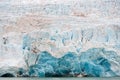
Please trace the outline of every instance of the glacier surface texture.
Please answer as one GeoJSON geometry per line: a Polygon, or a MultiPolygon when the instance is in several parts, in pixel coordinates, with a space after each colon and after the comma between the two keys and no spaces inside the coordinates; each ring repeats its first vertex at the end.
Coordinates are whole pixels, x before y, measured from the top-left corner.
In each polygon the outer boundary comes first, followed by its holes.
{"type": "Polygon", "coordinates": [[[120,0],[0,0],[0,77],[116,77],[120,76],[120,0]]]}

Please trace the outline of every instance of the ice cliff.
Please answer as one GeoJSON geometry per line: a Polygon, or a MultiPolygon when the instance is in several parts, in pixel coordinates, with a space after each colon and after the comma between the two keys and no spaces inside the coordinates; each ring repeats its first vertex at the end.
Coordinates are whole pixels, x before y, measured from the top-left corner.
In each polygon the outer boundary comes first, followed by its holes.
{"type": "Polygon", "coordinates": [[[120,76],[120,18],[120,1],[118,0],[74,0],[18,0],[0,0],[0,12],[2,12],[0,16],[0,71],[0,76],[4,76],[8,75],[17,77],[18,76],[29,76],[48,77],[59,76],[57,77],[68,76],[77,76],[101,77],[120,76]]]}
{"type": "Polygon", "coordinates": [[[60,58],[56,58],[51,55],[47,52],[45,51],[39,54],[38,60],[36,64],[31,66],[30,65],[29,74],[30,76],[34,76],[45,77],[45,76],[52,77],[57,76],[55,77],[68,76],[80,76],[80,75],[88,77],[110,77],[119,76],[120,72],[119,70],[120,64],[119,59],[120,61],[120,56],[116,56],[116,53],[113,51],[107,51],[103,48],[94,48],[90,49],[85,52],[83,52],[79,55],[76,55],[78,54],[72,52],[68,52],[63,56],[60,58]],[[113,67],[117,66],[116,67],[116,68],[113,67]]]}

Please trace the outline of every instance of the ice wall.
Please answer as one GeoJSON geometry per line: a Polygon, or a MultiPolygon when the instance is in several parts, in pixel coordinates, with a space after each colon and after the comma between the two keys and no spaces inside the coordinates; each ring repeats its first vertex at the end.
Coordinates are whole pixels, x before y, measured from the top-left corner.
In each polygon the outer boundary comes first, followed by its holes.
{"type": "MultiPolygon", "coordinates": [[[[103,48],[108,51],[112,51],[116,53],[115,55],[119,56],[120,54],[120,1],[118,0],[1,0],[0,3],[0,68],[3,68],[4,66],[9,67],[24,67],[26,68],[36,63],[36,59],[39,54],[44,51],[46,51],[56,58],[60,58],[66,54],[68,52],[73,52],[78,55],[80,55],[84,52],[88,52],[89,54],[89,49],[98,48],[103,48]]],[[[117,68],[119,64],[113,67],[112,68],[119,71],[119,69],[117,68]]],[[[120,75],[119,72],[115,75],[120,75]]],[[[109,58],[107,58],[107,59],[109,63],[109,58]]],[[[114,61],[118,63],[120,62],[118,61],[114,61]]],[[[102,54],[100,53],[98,52],[98,54],[102,54]]]]}

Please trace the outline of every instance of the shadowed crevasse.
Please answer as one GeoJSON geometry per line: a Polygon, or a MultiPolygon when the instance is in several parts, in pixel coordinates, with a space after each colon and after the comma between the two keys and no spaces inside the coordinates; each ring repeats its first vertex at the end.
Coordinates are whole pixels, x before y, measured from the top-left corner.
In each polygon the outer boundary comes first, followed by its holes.
{"type": "Polygon", "coordinates": [[[6,73],[2,75],[0,76],[2,77],[16,77],[12,74],[10,73],[6,73]]]}

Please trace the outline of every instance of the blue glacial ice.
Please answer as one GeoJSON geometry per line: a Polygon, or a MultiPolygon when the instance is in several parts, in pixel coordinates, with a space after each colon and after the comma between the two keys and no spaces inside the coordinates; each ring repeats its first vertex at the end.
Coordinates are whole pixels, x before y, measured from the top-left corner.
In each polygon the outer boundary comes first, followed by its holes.
{"type": "Polygon", "coordinates": [[[113,51],[107,51],[103,48],[93,48],[88,50],[84,52],[83,52],[79,55],[75,53],[71,52],[64,53],[66,54],[60,58],[56,58],[54,57],[49,53],[45,51],[39,54],[39,57],[37,63],[34,65],[30,66],[29,70],[29,74],[30,76],[47,77],[54,77],[52,76],[59,77],[63,77],[68,76],[70,77],[82,75],[84,77],[102,77],[119,76],[120,74],[119,69],[119,67],[117,72],[111,68],[117,66],[116,65],[112,66],[112,64],[116,64],[114,63],[119,62],[120,65],[119,59],[120,61],[120,56],[117,56],[115,52],[113,51]],[[113,58],[116,61],[112,61],[113,58]]]}
{"type": "Polygon", "coordinates": [[[115,61],[119,62],[120,57],[118,56],[117,55],[114,51],[107,51],[103,48],[97,48],[99,49],[95,48],[92,48],[94,49],[89,49],[88,51],[81,53],[80,57],[80,61],[81,61],[83,66],[82,67],[82,71],[84,68],[84,73],[88,74],[88,75],[100,77],[109,76],[117,76],[116,72],[114,72],[111,68],[115,66],[116,65],[110,66],[115,63],[115,61]],[[114,61],[112,60],[110,59],[114,59],[114,61]]]}

